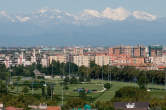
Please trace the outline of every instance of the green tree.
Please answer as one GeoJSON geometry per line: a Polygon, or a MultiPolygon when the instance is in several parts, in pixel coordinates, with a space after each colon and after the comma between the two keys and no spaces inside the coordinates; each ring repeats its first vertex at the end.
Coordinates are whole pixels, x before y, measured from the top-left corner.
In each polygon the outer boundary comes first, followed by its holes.
{"type": "Polygon", "coordinates": [[[87,98],[87,94],[85,90],[85,89],[81,90],[79,92],[79,97],[85,99],[87,98]]]}
{"type": "Polygon", "coordinates": [[[2,82],[4,81],[0,81],[0,93],[2,94],[6,94],[7,92],[7,87],[5,83],[2,82]]]}
{"type": "Polygon", "coordinates": [[[80,98],[70,98],[66,103],[63,108],[65,110],[67,110],[75,108],[83,108],[86,103],[87,105],[87,103],[84,99],[80,98]]]}
{"type": "Polygon", "coordinates": [[[115,96],[114,99],[118,99],[118,101],[125,101],[123,100],[128,101],[139,101],[148,100],[150,98],[150,94],[145,90],[135,87],[124,87],[115,92],[115,96]]]}
{"type": "Polygon", "coordinates": [[[47,95],[51,97],[52,95],[53,97],[53,93],[54,89],[53,85],[49,84],[48,86],[47,84],[47,95]]]}
{"type": "Polygon", "coordinates": [[[70,83],[73,84],[77,84],[78,82],[77,78],[73,76],[70,80],[70,83]]]}
{"type": "Polygon", "coordinates": [[[109,89],[111,88],[111,84],[109,83],[105,83],[104,86],[104,88],[109,89]]]}
{"type": "Polygon", "coordinates": [[[146,84],[147,86],[148,80],[146,77],[146,73],[145,72],[141,72],[139,76],[138,75],[138,79],[137,84],[138,84],[140,89],[146,89],[147,88],[146,84]]]}
{"type": "Polygon", "coordinates": [[[95,105],[95,109],[96,108],[99,110],[115,110],[111,101],[104,102],[98,101],[97,101],[95,105]]]}
{"type": "Polygon", "coordinates": [[[22,91],[24,94],[29,92],[29,90],[27,86],[25,86],[22,91]]]}
{"type": "Polygon", "coordinates": [[[46,95],[45,87],[43,87],[41,88],[42,92],[42,96],[45,97],[46,95]]]}
{"type": "Polygon", "coordinates": [[[70,82],[70,78],[66,76],[64,79],[64,83],[65,81],[66,83],[70,82]]]}

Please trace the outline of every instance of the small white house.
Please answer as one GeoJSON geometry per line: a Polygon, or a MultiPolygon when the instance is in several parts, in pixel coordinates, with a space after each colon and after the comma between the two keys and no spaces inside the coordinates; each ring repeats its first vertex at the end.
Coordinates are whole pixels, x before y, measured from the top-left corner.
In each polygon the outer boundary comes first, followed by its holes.
{"type": "Polygon", "coordinates": [[[52,79],[54,77],[50,76],[44,76],[45,79],[52,79]]]}
{"type": "Polygon", "coordinates": [[[4,104],[0,103],[0,110],[3,110],[3,105],[4,104]]]}

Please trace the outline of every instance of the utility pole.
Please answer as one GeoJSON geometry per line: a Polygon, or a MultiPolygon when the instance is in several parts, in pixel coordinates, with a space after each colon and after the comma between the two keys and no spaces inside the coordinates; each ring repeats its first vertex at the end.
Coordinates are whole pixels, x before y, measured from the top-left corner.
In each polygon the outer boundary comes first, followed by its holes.
{"type": "Polygon", "coordinates": [[[12,75],[11,71],[12,72],[11,68],[10,67],[10,71],[9,69],[10,73],[9,83],[11,83],[12,75]]]}
{"type": "Polygon", "coordinates": [[[104,56],[102,56],[102,81],[103,79],[103,73],[104,61],[104,56]]]}
{"type": "Polygon", "coordinates": [[[147,73],[145,71],[145,82],[146,88],[148,91],[148,86],[147,77],[147,73]]]}
{"type": "Polygon", "coordinates": [[[70,55],[68,56],[69,66],[69,80],[70,78],[70,55]]]}
{"type": "Polygon", "coordinates": [[[53,62],[52,64],[52,79],[53,77],[53,62]]]}
{"type": "Polygon", "coordinates": [[[54,93],[53,88],[53,84],[51,84],[51,101],[53,98],[53,91],[54,93]]]}
{"type": "Polygon", "coordinates": [[[70,61],[69,63],[69,79],[70,77],[70,61]]]}
{"type": "Polygon", "coordinates": [[[62,80],[62,107],[64,104],[63,100],[64,102],[64,95],[63,86],[63,82],[64,70],[64,65],[63,63],[63,67],[62,80]]]}
{"type": "Polygon", "coordinates": [[[166,68],[165,70],[165,91],[166,89],[166,68]]]}
{"type": "Polygon", "coordinates": [[[112,79],[110,66],[109,64],[109,68],[110,80],[110,85],[111,83],[111,79],[112,79]]]}
{"type": "Polygon", "coordinates": [[[33,81],[32,83],[32,96],[33,94],[33,81]]]}

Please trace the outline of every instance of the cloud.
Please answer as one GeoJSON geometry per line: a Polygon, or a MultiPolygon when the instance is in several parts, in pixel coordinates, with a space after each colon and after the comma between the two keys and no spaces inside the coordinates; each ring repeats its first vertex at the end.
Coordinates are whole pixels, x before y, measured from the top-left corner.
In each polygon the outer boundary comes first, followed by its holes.
{"type": "Polygon", "coordinates": [[[0,15],[4,17],[13,22],[17,21],[22,22],[26,22],[30,20],[33,21],[31,20],[38,22],[38,21],[43,22],[49,22],[49,20],[57,19],[60,20],[61,18],[61,22],[66,22],[75,23],[75,22],[79,24],[90,23],[96,24],[100,23],[99,24],[109,20],[116,21],[123,21],[129,18],[129,17],[133,17],[136,19],[138,19],[148,21],[153,21],[157,19],[157,17],[147,12],[141,11],[137,11],[137,10],[132,12],[126,9],[121,7],[117,8],[109,8],[109,7],[102,10],[101,11],[90,9],[86,9],[82,11],[82,12],[78,14],[68,13],[68,12],[56,9],[52,9],[46,8],[40,9],[36,11],[32,12],[32,14],[27,14],[25,13],[21,15],[22,14],[15,15],[17,14],[7,15],[9,14],[5,11],[0,11],[0,15]]]}
{"type": "Polygon", "coordinates": [[[42,14],[48,11],[47,9],[40,9],[39,12],[40,13],[42,14]]]}
{"type": "Polygon", "coordinates": [[[133,14],[133,16],[137,19],[143,20],[152,21],[156,20],[158,18],[156,16],[146,12],[142,11],[134,11],[133,14]]]}
{"type": "Polygon", "coordinates": [[[7,11],[0,11],[0,14],[3,16],[8,16],[6,12],[7,11]]]}
{"type": "Polygon", "coordinates": [[[123,8],[117,8],[115,9],[107,8],[102,12],[102,16],[109,19],[117,21],[122,21],[128,18],[130,14],[130,12],[123,8]]]}
{"type": "Polygon", "coordinates": [[[95,17],[101,18],[105,18],[116,21],[122,21],[126,19],[130,16],[130,12],[123,8],[117,8],[115,9],[107,8],[105,9],[101,12],[95,10],[91,10],[87,9],[89,10],[84,10],[83,14],[81,15],[89,15],[95,17]]]}
{"type": "Polygon", "coordinates": [[[95,10],[86,9],[85,11],[84,9],[83,15],[90,15],[96,17],[101,17],[101,13],[95,10]]]}
{"type": "Polygon", "coordinates": [[[31,17],[24,17],[16,16],[17,19],[21,22],[26,22],[31,19],[29,18],[31,17]]]}
{"type": "Polygon", "coordinates": [[[5,17],[11,21],[11,22],[15,22],[15,21],[12,17],[8,15],[6,11],[0,11],[0,15],[1,15],[5,17]]]}
{"type": "Polygon", "coordinates": [[[119,8],[112,9],[110,8],[106,8],[101,12],[94,10],[89,10],[91,9],[84,10],[82,14],[80,14],[84,17],[86,15],[88,15],[99,18],[104,18],[116,21],[123,21],[127,19],[128,17],[132,16],[136,18],[137,19],[149,21],[153,21],[157,19],[157,17],[156,16],[146,12],[142,11],[137,11],[131,12],[121,7],[119,8]]]}

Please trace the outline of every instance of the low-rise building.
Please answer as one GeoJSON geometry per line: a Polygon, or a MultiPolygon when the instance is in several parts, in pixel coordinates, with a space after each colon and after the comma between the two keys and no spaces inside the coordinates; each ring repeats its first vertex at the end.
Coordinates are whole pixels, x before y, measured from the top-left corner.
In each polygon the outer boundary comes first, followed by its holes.
{"type": "Polygon", "coordinates": [[[2,103],[0,103],[0,110],[3,110],[4,107],[2,103]]]}
{"type": "Polygon", "coordinates": [[[114,105],[115,110],[149,110],[149,103],[147,102],[115,102],[114,105]]]}

